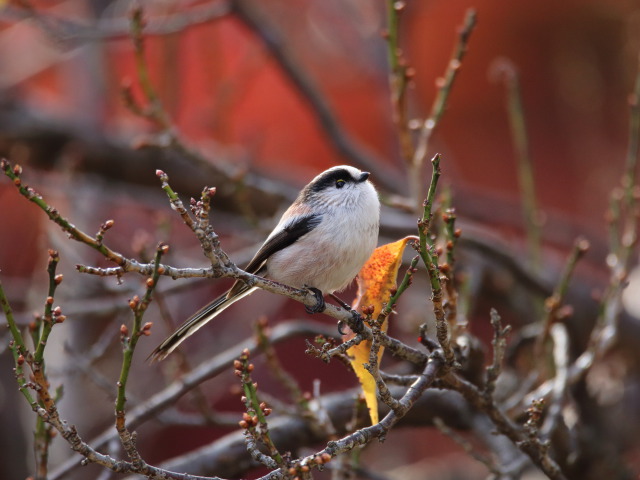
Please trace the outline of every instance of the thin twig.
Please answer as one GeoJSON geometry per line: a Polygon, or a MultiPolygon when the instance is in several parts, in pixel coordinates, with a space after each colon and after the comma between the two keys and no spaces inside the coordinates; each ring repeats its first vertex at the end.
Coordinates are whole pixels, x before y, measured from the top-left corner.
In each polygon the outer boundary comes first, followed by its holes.
{"type": "Polygon", "coordinates": [[[632,94],[629,100],[630,115],[629,128],[629,136],[625,168],[622,181],[622,186],[624,189],[624,199],[625,205],[628,210],[632,210],[634,204],[637,204],[638,199],[634,197],[634,189],[638,183],[637,179],[638,173],[638,158],[640,151],[640,56],[639,58],[638,69],[632,94]]]}
{"type": "Polygon", "coordinates": [[[523,214],[526,230],[530,263],[534,271],[539,271],[541,264],[541,246],[540,215],[538,210],[535,189],[535,180],[526,127],[525,117],[518,72],[514,64],[507,59],[501,58],[495,62],[491,70],[493,75],[502,77],[507,89],[507,107],[510,127],[516,155],[519,183],[523,205],[523,214]]]}
{"type": "Polygon", "coordinates": [[[493,337],[492,341],[493,357],[492,364],[486,368],[486,380],[484,389],[485,395],[492,396],[496,382],[501,372],[506,346],[506,338],[510,331],[510,326],[502,327],[501,318],[495,309],[491,309],[490,313],[491,323],[493,330],[493,337]]]}
{"type": "Polygon", "coordinates": [[[429,116],[422,124],[411,164],[410,180],[415,184],[411,189],[413,196],[414,204],[417,205],[423,195],[422,179],[421,170],[429,152],[429,142],[434,130],[438,125],[445,111],[450,92],[461,66],[463,58],[467,51],[469,39],[478,19],[475,9],[468,9],[463,24],[458,33],[458,40],[448,64],[444,76],[437,81],[437,93],[429,116]]]}
{"type": "MultiPolygon", "coordinates": [[[[33,358],[26,360],[30,365],[36,385],[46,385],[48,381],[45,369],[44,355],[49,336],[55,324],[64,321],[65,317],[61,312],[60,306],[53,308],[55,293],[64,276],[55,274],[60,259],[57,251],[49,250],[49,257],[47,270],[49,281],[48,291],[44,307],[44,314],[37,326],[31,331],[34,339],[35,351],[33,358]]],[[[48,475],[49,446],[52,439],[52,426],[44,421],[41,417],[37,417],[36,428],[34,434],[34,450],[36,457],[36,480],[45,480],[48,475]]],[[[57,394],[53,399],[46,394],[46,389],[38,388],[40,405],[50,409],[59,399],[57,394]]]]}
{"type": "MultiPolygon", "coordinates": [[[[461,235],[461,230],[455,227],[456,215],[455,208],[449,206],[442,214],[446,244],[446,262],[440,266],[440,270],[446,276],[445,289],[447,297],[444,307],[447,321],[453,338],[456,339],[466,324],[465,320],[459,319],[458,306],[458,302],[459,290],[456,279],[455,264],[455,251],[458,240],[461,235]]],[[[447,188],[447,197],[450,203],[450,190],[447,188]]]]}
{"type": "Polygon", "coordinates": [[[409,386],[417,380],[417,376],[412,374],[406,375],[391,374],[380,370],[380,374],[383,380],[389,384],[404,386],[409,386]]]}
{"type": "MultiPolygon", "coordinates": [[[[453,366],[455,362],[454,354],[450,344],[449,330],[445,312],[443,306],[443,292],[438,261],[438,255],[435,244],[435,236],[431,230],[433,215],[433,207],[438,181],[441,175],[440,164],[441,157],[438,153],[432,160],[433,171],[427,197],[424,203],[423,217],[418,221],[419,243],[419,253],[428,271],[432,295],[433,310],[435,315],[436,327],[436,335],[442,349],[448,366],[453,366]]],[[[423,339],[427,337],[427,325],[423,324],[420,328],[420,335],[423,339]]]]}
{"type": "MultiPolygon", "coordinates": [[[[172,406],[183,396],[206,380],[214,377],[227,370],[236,357],[238,352],[247,346],[252,352],[258,349],[256,340],[243,341],[235,345],[200,364],[191,371],[173,382],[144,402],[135,407],[127,413],[127,423],[130,429],[136,428],[172,406]]],[[[329,335],[331,330],[325,325],[307,320],[303,322],[285,322],[274,327],[271,336],[271,343],[278,344],[296,336],[320,334],[329,335]]],[[[60,480],[80,465],[76,457],[72,457],[56,468],[50,475],[50,480],[60,480]]],[[[110,427],[88,443],[96,450],[105,448],[118,434],[110,427]]]]}
{"type": "Polygon", "coordinates": [[[379,354],[381,347],[381,328],[382,322],[370,320],[369,322],[371,326],[373,338],[371,344],[368,362],[363,366],[371,375],[375,382],[379,398],[393,411],[396,412],[401,408],[400,402],[393,397],[385,382],[380,374],[379,365],[379,354]]]}
{"type": "Polygon", "coordinates": [[[434,381],[441,372],[444,365],[442,357],[436,355],[432,355],[424,370],[399,401],[400,407],[395,411],[391,411],[377,424],[359,430],[338,441],[328,443],[326,448],[318,454],[328,453],[332,457],[350,450],[357,446],[365,445],[375,438],[384,439],[389,429],[399,421],[409,410],[413,404],[434,381]]]}
{"type": "Polygon", "coordinates": [[[9,343],[9,348],[13,356],[15,367],[15,375],[19,390],[29,404],[34,408],[38,405],[35,399],[34,399],[29,390],[30,385],[25,376],[24,368],[26,357],[30,354],[24,343],[23,337],[16,324],[12,309],[3,287],[1,280],[0,283],[0,305],[6,319],[8,327],[10,331],[12,339],[9,343]]]}
{"type": "Polygon", "coordinates": [[[495,403],[493,396],[484,395],[476,386],[454,374],[450,372],[443,380],[446,385],[462,394],[467,401],[476,408],[487,414],[499,432],[506,436],[522,451],[529,456],[534,463],[552,480],[565,480],[565,477],[557,463],[549,456],[548,447],[537,436],[533,437],[528,436],[524,431],[513,423],[501,410],[495,403]]]}
{"type": "Polygon", "coordinates": [[[387,10],[388,26],[383,35],[386,39],[390,71],[389,79],[394,122],[398,133],[401,155],[406,164],[410,167],[414,151],[413,142],[408,116],[408,104],[407,91],[415,70],[408,66],[399,42],[399,24],[401,16],[406,7],[405,1],[387,0],[387,10]]]}
{"type": "MultiPolygon", "coordinates": [[[[96,448],[82,440],[75,427],[62,420],[59,415],[54,397],[49,390],[49,385],[43,371],[42,366],[30,360],[26,363],[32,368],[33,382],[26,382],[22,368],[26,361],[22,355],[21,350],[23,343],[20,333],[16,327],[10,307],[0,283],[0,300],[12,334],[15,334],[14,343],[17,347],[13,348],[17,379],[20,390],[27,400],[33,410],[41,420],[56,430],[68,443],[73,450],[81,454],[84,458],[83,462],[93,462],[119,473],[139,473],[153,479],[162,479],[199,480],[203,477],[192,476],[167,471],[150,466],[140,461],[129,462],[119,461],[109,456],[98,452],[96,448]],[[39,403],[35,401],[26,388],[32,388],[38,392],[39,403]]],[[[134,440],[133,436],[127,436],[127,443],[132,445],[134,440]]],[[[54,310],[53,317],[59,316],[54,310]]],[[[49,478],[55,477],[52,473],[49,478]]],[[[73,463],[78,463],[76,458],[73,463]]]]}
{"type": "Polygon", "coordinates": [[[461,447],[462,447],[465,452],[473,458],[484,465],[488,470],[498,478],[502,478],[503,472],[498,467],[493,459],[481,453],[468,441],[454,430],[445,424],[441,418],[435,416],[434,420],[434,424],[442,433],[450,438],[461,447]]]}
{"type": "Polygon", "coordinates": [[[123,358],[120,376],[117,386],[117,394],[115,406],[115,426],[124,449],[136,470],[143,470],[148,466],[142,458],[135,445],[135,433],[131,433],[127,427],[125,410],[126,400],[126,389],[133,358],[137,343],[140,337],[150,335],[151,321],[142,326],[142,319],[152,299],[152,296],[161,274],[160,260],[163,254],[168,253],[168,246],[161,244],[157,247],[154,263],[154,270],[152,276],[147,279],[146,284],[147,288],[142,299],[136,296],[128,303],[133,313],[133,322],[130,335],[126,325],[121,326],[121,334],[123,346],[123,358]]]}
{"type": "MultiPolygon", "coordinates": [[[[101,19],[94,24],[89,25],[65,18],[60,17],[49,11],[45,13],[32,8],[23,8],[9,4],[0,11],[0,18],[14,21],[32,19],[43,26],[43,30],[55,40],[60,43],[75,45],[90,41],[102,40],[123,39],[130,35],[130,22],[128,18],[101,19]]],[[[156,16],[148,20],[145,30],[145,36],[164,36],[179,33],[189,28],[221,19],[229,15],[232,6],[227,2],[208,2],[202,5],[195,5],[186,10],[167,15],[156,16]]]]}
{"type": "Polygon", "coordinates": [[[232,4],[233,13],[236,18],[261,40],[286,76],[301,95],[330,141],[338,152],[355,165],[374,173],[377,183],[390,191],[397,191],[400,180],[392,169],[381,169],[385,162],[375,157],[373,153],[365,149],[354,140],[339,123],[328,104],[311,80],[299,67],[299,63],[294,59],[286,47],[286,43],[278,31],[274,28],[244,0],[234,0],[232,4]]]}
{"type": "Polygon", "coordinates": [[[569,358],[568,360],[570,346],[569,341],[569,335],[566,326],[560,323],[555,323],[550,330],[551,337],[553,340],[553,351],[554,365],[556,374],[553,383],[552,393],[546,417],[540,431],[543,438],[549,439],[558,425],[568,390],[568,370],[569,358]]]}
{"type": "Polygon", "coordinates": [[[309,409],[308,402],[295,378],[285,370],[279,359],[272,343],[270,337],[272,331],[268,324],[266,317],[261,317],[256,323],[255,329],[258,345],[265,356],[270,372],[288,392],[295,404],[300,414],[307,418],[314,419],[315,417],[309,409]]]}
{"type": "MultiPolygon", "coordinates": [[[[204,233],[192,220],[189,225],[199,239],[205,254],[213,264],[210,268],[177,268],[164,264],[156,265],[161,275],[173,278],[188,278],[197,277],[216,278],[229,277],[241,280],[249,286],[253,286],[294,299],[308,306],[316,305],[317,301],[314,295],[307,289],[297,289],[245,272],[232,263],[221,249],[217,235],[211,229],[204,233]]],[[[91,273],[99,272],[118,276],[128,272],[135,272],[145,276],[153,275],[156,267],[155,263],[144,263],[128,258],[106,246],[99,236],[94,237],[79,229],[59,213],[55,207],[51,206],[32,188],[24,185],[20,177],[21,169],[17,166],[13,167],[6,159],[1,159],[0,168],[13,182],[23,196],[34,203],[46,213],[52,221],[61,227],[71,238],[96,250],[106,258],[120,266],[116,269],[100,270],[93,267],[88,269],[91,273]]],[[[358,322],[350,312],[328,303],[323,313],[346,323],[356,329],[363,322],[358,322]]],[[[175,209],[186,212],[177,194],[170,188],[166,174],[160,171],[157,173],[163,183],[163,187],[175,209]]],[[[204,189],[203,197],[211,197],[216,190],[204,189]]],[[[371,339],[370,330],[364,326],[363,335],[371,339]]],[[[86,266],[76,266],[80,272],[88,271],[86,266]]],[[[114,225],[111,220],[108,225],[114,225]]]]}
{"type": "MultiPolygon", "coordinates": [[[[377,322],[382,325],[383,323],[393,311],[393,309],[402,295],[412,284],[413,280],[413,276],[417,271],[416,266],[421,256],[416,255],[412,260],[400,283],[390,297],[388,302],[385,304],[377,318],[377,322]]],[[[418,237],[410,237],[414,238],[418,241],[418,237]]]]}
{"type": "Polygon", "coordinates": [[[544,343],[548,337],[549,331],[553,322],[557,320],[557,314],[563,303],[575,268],[579,260],[585,255],[589,248],[589,242],[583,238],[577,238],[569,257],[566,262],[564,269],[553,293],[545,302],[546,315],[543,321],[540,333],[536,340],[534,347],[534,355],[539,359],[543,353],[543,349],[544,343]]]}
{"type": "Polygon", "coordinates": [[[242,398],[246,411],[240,423],[240,427],[245,429],[245,436],[248,450],[254,459],[271,469],[288,467],[284,456],[278,450],[271,438],[266,418],[271,412],[265,403],[260,401],[257,390],[257,384],[253,382],[251,374],[254,369],[253,364],[249,362],[250,350],[244,349],[241,355],[234,362],[234,374],[240,378],[244,394],[242,398]],[[268,449],[268,455],[262,454],[257,447],[258,440],[268,449]]]}

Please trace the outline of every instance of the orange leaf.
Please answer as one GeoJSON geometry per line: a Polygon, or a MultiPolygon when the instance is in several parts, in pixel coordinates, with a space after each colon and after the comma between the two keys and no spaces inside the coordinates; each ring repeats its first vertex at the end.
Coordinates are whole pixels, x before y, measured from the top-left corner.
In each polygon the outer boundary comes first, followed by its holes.
{"type": "MultiPolygon", "coordinates": [[[[382,309],[382,303],[388,301],[391,294],[391,290],[396,288],[396,280],[398,271],[401,264],[403,252],[408,241],[417,238],[411,235],[396,242],[384,245],[376,249],[361,270],[358,276],[358,296],[355,301],[353,307],[357,310],[362,307],[373,306],[373,318],[377,317],[382,309]]],[[[375,379],[362,365],[368,363],[372,341],[364,341],[359,344],[348,349],[347,352],[351,359],[352,366],[362,386],[372,424],[378,423],[378,410],[375,379]]],[[[379,366],[384,348],[380,348],[377,361],[379,366]]],[[[351,333],[344,336],[345,341],[351,338],[355,335],[351,333]]],[[[382,332],[387,330],[387,320],[382,326],[382,332]]]]}

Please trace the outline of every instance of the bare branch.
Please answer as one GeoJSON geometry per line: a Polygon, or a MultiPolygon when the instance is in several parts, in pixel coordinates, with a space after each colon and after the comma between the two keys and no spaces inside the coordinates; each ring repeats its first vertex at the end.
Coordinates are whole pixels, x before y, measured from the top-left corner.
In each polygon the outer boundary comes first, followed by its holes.
{"type": "Polygon", "coordinates": [[[312,81],[300,68],[298,63],[293,59],[278,31],[268,24],[246,0],[233,0],[233,14],[251,31],[262,41],[289,80],[309,106],[321,127],[340,155],[356,166],[360,167],[373,173],[378,183],[390,191],[398,191],[399,180],[393,169],[382,169],[385,162],[375,157],[373,152],[368,151],[354,140],[339,123],[328,104],[312,81]]]}

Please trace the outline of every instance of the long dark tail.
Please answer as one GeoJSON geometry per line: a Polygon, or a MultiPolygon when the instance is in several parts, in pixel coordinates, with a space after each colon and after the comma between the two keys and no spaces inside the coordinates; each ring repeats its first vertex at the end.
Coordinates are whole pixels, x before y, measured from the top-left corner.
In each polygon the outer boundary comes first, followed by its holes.
{"type": "Polygon", "coordinates": [[[172,334],[159,345],[148,357],[152,362],[156,360],[160,361],[164,359],[182,342],[232,304],[253,292],[255,288],[251,288],[244,286],[235,292],[230,291],[205,306],[195,313],[189,318],[172,334]]]}

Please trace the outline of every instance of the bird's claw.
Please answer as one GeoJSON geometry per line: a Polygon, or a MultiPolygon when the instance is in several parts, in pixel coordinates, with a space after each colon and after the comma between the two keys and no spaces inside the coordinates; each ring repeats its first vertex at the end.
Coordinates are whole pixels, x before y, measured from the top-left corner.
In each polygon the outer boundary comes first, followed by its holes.
{"type": "Polygon", "coordinates": [[[305,305],[305,309],[308,314],[315,314],[324,311],[326,307],[324,298],[322,293],[319,289],[312,287],[306,287],[312,293],[316,300],[316,304],[311,307],[305,305]]]}
{"type": "Polygon", "coordinates": [[[351,309],[350,312],[352,319],[353,326],[352,329],[356,334],[361,333],[364,327],[364,322],[362,316],[355,310],[351,309]]]}
{"type": "Polygon", "coordinates": [[[346,326],[346,322],[343,320],[339,320],[337,324],[337,329],[339,333],[339,334],[343,336],[347,334],[348,333],[344,331],[344,327],[346,326]]]}
{"type": "Polygon", "coordinates": [[[354,333],[359,333],[362,331],[364,324],[362,317],[356,310],[350,309],[350,312],[352,319],[351,325],[353,325],[353,327],[347,324],[344,320],[340,320],[337,325],[338,332],[342,335],[347,335],[344,331],[344,326],[349,326],[354,333]]]}

